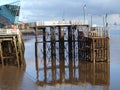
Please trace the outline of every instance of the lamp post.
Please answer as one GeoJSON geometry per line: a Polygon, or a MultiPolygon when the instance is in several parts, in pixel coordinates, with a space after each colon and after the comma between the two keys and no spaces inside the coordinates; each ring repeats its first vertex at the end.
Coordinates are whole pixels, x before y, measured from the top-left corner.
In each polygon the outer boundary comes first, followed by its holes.
{"type": "Polygon", "coordinates": [[[105,16],[103,15],[98,15],[102,21],[101,20],[101,25],[102,23],[104,28],[105,26],[105,16]]]}
{"type": "Polygon", "coordinates": [[[105,25],[105,19],[103,14],[103,28],[105,25]]]}
{"type": "Polygon", "coordinates": [[[92,14],[88,14],[90,17],[90,24],[92,28],[93,18],[92,14]]]}
{"type": "Polygon", "coordinates": [[[92,23],[93,19],[92,21],[92,15],[90,13],[91,25],[92,28],[92,23]]]}
{"type": "Polygon", "coordinates": [[[86,17],[85,13],[86,15],[85,11],[86,7],[86,3],[83,7],[84,19],[84,25],[85,23],[86,17]]]}
{"type": "Polygon", "coordinates": [[[91,28],[92,26],[92,14],[91,16],[91,28]]]}
{"type": "Polygon", "coordinates": [[[108,27],[107,17],[108,17],[107,13],[106,12],[105,19],[106,27],[108,27]]]}

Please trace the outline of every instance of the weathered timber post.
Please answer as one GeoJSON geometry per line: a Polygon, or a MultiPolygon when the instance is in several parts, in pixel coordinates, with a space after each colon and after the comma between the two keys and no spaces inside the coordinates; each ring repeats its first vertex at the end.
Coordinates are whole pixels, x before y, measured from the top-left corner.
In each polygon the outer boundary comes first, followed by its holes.
{"type": "Polygon", "coordinates": [[[84,34],[82,30],[81,31],[81,26],[79,26],[78,33],[78,58],[79,60],[83,60],[84,58],[84,53],[83,48],[85,43],[84,38],[84,34]]]}
{"type": "Polygon", "coordinates": [[[111,61],[110,60],[110,38],[109,37],[105,38],[107,39],[107,62],[111,61]]]}
{"type": "Polygon", "coordinates": [[[16,58],[17,62],[19,68],[20,63],[18,55],[18,51],[16,42],[16,38],[17,37],[13,36],[13,40],[15,48],[15,49],[16,58]]]}
{"type": "Polygon", "coordinates": [[[95,56],[96,52],[95,54],[95,39],[93,39],[92,46],[93,46],[92,49],[93,56],[92,60],[93,58],[93,62],[95,65],[95,58],[96,60],[95,56]]]}
{"type": "Polygon", "coordinates": [[[46,28],[43,28],[43,52],[44,64],[44,81],[46,84],[47,80],[47,73],[46,70],[47,72],[46,68],[47,70],[46,62],[46,28]]]}
{"type": "Polygon", "coordinates": [[[36,38],[35,45],[35,58],[36,70],[38,70],[38,34],[37,23],[35,23],[35,40],[36,38]]]}
{"type": "Polygon", "coordinates": [[[73,26],[72,31],[72,37],[73,47],[73,51],[72,49],[73,53],[73,57],[75,60],[75,34],[76,26],[73,26]]]}
{"type": "Polygon", "coordinates": [[[2,50],[2,40],[0,40],[0,58],[2,63],[2,67],[4,67],[4,62],[3,57],[2,53],[3,55],[2,50]]]}
{"type": "Polygon", "coordinates": [[[26,63],[24,57],[24,49],[25,51],[24,43],[22,39],[22,36],[20,32],[18,36],[17,34],[17,40],[18,40],[17,44],[18,48],[17,47],[18,50],[20,63],[20,67],[21,65],[25,67],[26,67],[26,63]]]}
{"type": "Polygon", "coordinates": [[[55,32],[56,28],[54,27],[50,27],[51,35],[51,53],[52,67],[52,75],[53,85],[56,81],[56,44],[55,39],[56,41],[55,32]]]}
{"type": "Polygon", "coordinates": [[[64,54],[64,27],[58,27],[59,29],[59,53],[60,67],[60,81],[61,83],[64,82],[65,76],[65,72],[64,67],[65,67],[64,54]]]}
{"type": "Polygon", "coordinates": [[[72,32],[73,34],[72,30],[72,26],[69,26],[68,29],[68,43],[69,57],[69,78],[72,84],[73,76],[73,62],[72,57],[73,59],[72,54],[72,32]]]}

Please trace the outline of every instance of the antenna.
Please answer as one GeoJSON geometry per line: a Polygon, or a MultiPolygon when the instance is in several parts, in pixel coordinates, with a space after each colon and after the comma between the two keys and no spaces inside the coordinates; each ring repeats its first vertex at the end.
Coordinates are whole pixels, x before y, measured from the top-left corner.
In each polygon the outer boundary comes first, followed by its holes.
{"type": "Polygon", "coordinates": [[[65,14],[63,10],[62,19],[63,22],[65,20],[64,17],[65,14]]]}
{"type": "Polygon", "coordinates": [[[105,18],[106,28],[108,26],[107,17],[108,17],[107,12],[105,18]]]}
{"type": "Polygon", "coordinates": [[[84,25],[85,23],[86,17],[85,13],[86,15],[85,11],[86,9],[86,5],[85,3],[83,7],[84,19],[84,25]]]}

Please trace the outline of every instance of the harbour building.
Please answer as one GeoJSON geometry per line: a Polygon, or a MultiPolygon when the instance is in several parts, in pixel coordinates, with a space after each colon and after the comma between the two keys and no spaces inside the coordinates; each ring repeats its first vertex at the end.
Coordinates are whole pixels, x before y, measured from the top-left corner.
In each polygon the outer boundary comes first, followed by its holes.
{"type": "Polygon", "coordinates": [[[4,1],[6,0],[0,0],[0,28],[1,28],[7,25],[16,24],[18,23],[19,16],[20,6],[20,0],[10,0],[4,1]]]}

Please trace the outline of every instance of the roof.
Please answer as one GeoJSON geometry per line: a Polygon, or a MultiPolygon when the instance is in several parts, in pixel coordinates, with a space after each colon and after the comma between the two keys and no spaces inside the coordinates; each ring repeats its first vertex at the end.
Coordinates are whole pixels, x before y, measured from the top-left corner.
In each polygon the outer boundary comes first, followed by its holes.
{"type": "Polygon", "coordinates": [[[20,1],[21,0],[10,0],[4,1],[6,0],[0,0],[0,6],[8,4],[13,4],[20,1]]]}

